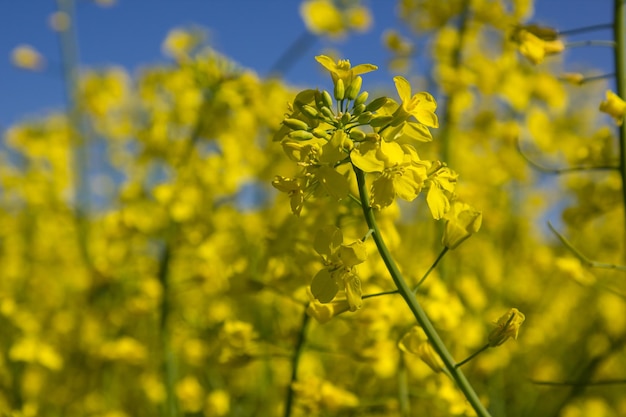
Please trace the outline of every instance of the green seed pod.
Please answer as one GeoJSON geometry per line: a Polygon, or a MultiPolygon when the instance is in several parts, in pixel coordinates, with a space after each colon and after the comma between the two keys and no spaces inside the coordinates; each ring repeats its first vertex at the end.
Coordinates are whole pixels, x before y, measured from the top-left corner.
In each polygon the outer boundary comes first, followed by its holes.
{"type": "Polygon", "coordinates": [[[332,108],[333,106],[333,101],[328,91],[324,90],[323,92],[322,90],[321,96],[323,105],[329,108],[332,108]]]}
{"type": "Polygon", "coordinates": [[[283,121],[283,125],[284,125],[294,130],[308,130],[309,128],[308,124],[305,122],[301,120],[292,118],[288,118],[284,120],[283,121]]]}
{"type": "Polygon", "coordinates": [[[358,141],[362,141],[365,139],[366,135],[364,132],[358,129],[353,128],[352,130],[351,128],[349,135],[351,139],[358,141]]]}
{"type": "Polygon", "coordinates": [[[345,94],[346,98],[350,100],[354,100],[360,92],[362,84],[362,77],[358,76],[351,81],[351,82],[347,89],[345,94]]]}
{"type": "Polygon", "coordinates": [[[358,116],[358,120],[357,118],[359,124],[367,124],[370,122],[373,117],[373,116],[372,112],[366,111],[358,116]]]}
{"type": "Polygon", "coordinates": [[[343,100],[345,96],[345,88],[343,80],[339,78],[336,82],[335,84],[334,93],[334,98],[337,100],[343,100]]]}
{"type": "Polygon", "coordinates": [[[366,106],[366,110],[369,111],[375,111],[381,108],[387,101],[387,97],[379,97],[371,102],[366,106]]]}
{"type": "Polygon", "coordinates": [[[313,119],[317,119],[319,116],[319,114],[317,110],[311,106],[309,105],[303,105],[301,108],[302,112],[307,116],[313,119]]]}
{"type": "Polygon", "coordinates": [[[313,138],[314,136],[312,133],[305,130],[296,130],[291,132],[287,135],[292,139],[301,140],[308,140],[313,138]]]}
{"type": "Polygon", "coordinates": [[[354,116],[358,117],[365,109],[365,105],[363,104],[359,104],[359,105],[353,108],[353,116],[354,116]]]}
{"type": "Polygon", "coordinates": [[[367,101],[368,95],[369,95],[367,91],[363,91],[365,92],[360,93],[355,100],[353,107],[356,107],[360,105],[365,103],[367,101]]]}

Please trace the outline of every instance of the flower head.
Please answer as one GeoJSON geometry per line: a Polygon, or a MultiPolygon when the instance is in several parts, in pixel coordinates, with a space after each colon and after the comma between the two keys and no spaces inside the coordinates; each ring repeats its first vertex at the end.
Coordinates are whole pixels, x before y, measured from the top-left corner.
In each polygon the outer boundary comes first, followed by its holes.
{"type": "Polygon", "coordinates": [[[599,107],[599,110],[612,116],[619,127],[622,125],[626,111],[626,102],[616,94],[609,90],[606,90],[606,99],[602,101],[599,107]]]}
{"type": "Polygon", "coordinates": [[[394,79],[397,91],[402,103],[398,110],[403,113],[414,117],[417,121],[426,126],[436,128],[438,127],[438,119],[435,112],[437,106],[433,96],[425,92],[416,93],[415,95],[411,95],[411,87],[409,83],[404,77],[396,76],[394,79]]]}
{"type": "Polygon", "coordinates": [[[324,55],[321,55],[314,58],[326,69],[330,72],[333,82],[337,83],[338,80],[341,80],[346,88],[351,84],[353,79],[358,75],[370,72],[378,69],[378,67],[372,64],[360,64],[354,67],[352,67],[349,60],[340,60],[336,63],[330,58],[324,55]]]}
{"type": "Polygon", "coordinates": [[[520,26],[515,31],[510,38],[518,44],[519,52],[531,62],[534,64],[538,64],[542,62],[546,56],[558,54],[564,51],[565,47],[564,43],[557,37],[549,36],[537,30],[533,27],[520,26]]]}
{"type": "Polygon", "coordinates": [[[519,329],[525,320],[525,316],[517,308],[511,308],[509,311],[499,318],[495,324],[496,326],[489,335],[488,339],[490,347],[495,347],[502,344],[512,337],[517,340],[519,329]]]}
{"type": "Polygon", "coordinates": [[[450,209],[444,217],[446,221],[442,242],[448,249],[454,249],[473,234],[480,229],[482,222],[482,213],[471,206],[458,200],[452,201],[450,209]]]}

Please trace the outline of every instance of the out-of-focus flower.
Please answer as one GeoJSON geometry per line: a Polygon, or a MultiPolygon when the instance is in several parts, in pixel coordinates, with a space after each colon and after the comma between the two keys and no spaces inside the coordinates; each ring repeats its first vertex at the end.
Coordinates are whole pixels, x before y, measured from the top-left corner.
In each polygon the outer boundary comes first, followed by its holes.
{"type": "Polygon", "coordinates": [[[609,90],[606,90],[606,99],[600,103],[599,110],[612,116],[618,126],[622,125],[626,111],[626,102],[616,94],[609,90]]]}
{"type": "Polygon", "coordinates": [[[565,44],[556,36],[552,36],[546,31],[540,31],[536,26],[518,26],[511,36],[511,39],[518,44],[519,52],[531,62],[534,64],[539,64],[548,56],[561,53],[565,48],[565,44]]]}
{"type": "Polygon", "coordinates": [[[199,29],[195,28],[190,30],[178,29],[174,29],[170,31],[162,45],[162,49],[165,54],[170,56],[177,60],[183,60],[189,57],[189,55],[205,40],[205,34],[199,29]]]}
{"type": "Polygon", "coordinates": [[[482,222],[482,213],[471,206],[458,200],[454,200],[451,204],[450,210],[443,216],[446,220],[442,242],[448,249],[455,249],[465,240],[480,229],[482,222]]]}
{"type": "Polygon", "coordinates": [[[363,32],[369,29],[372,23],[372,18],[369,10],[365,7],[360,5],[356,5],[345,8],[338,7],[332,0],[310,0],[302,3],[300,10],[301,16],[308,30],[314,34],[335,37],[341,37],[351,30],[363,32]]]}
{"type": "Polygon", "coordinates": [[[496,326],[489,335],[488,340],[490,347],[495,347],[500,345],[507,341],[511,337],[517,340],[518,333],[521,326],[525,320],[525,315],[515,308],[511,308],[509,311],[499,318],[495,324],[496,326]]]}
{"type": "Polygon", "coordinates": [[[48,21],[51,28],[57,32],[61,32],[65,31],[70,28],[71,22],[71,18],[67,13],[59,11],[51,14],[48,21]]]}
{"type": "Polygon", "coordinates": [[[11,56],[11,61],[16,67],[29,70],[37,71],[42,70],[45,66],[45,60],[41,54],[33,47],[29,45],[20,45],[13,49],[11,56]]]}
{"type": "Polygon", "coordinates": [[[583,84],[585,80],[585,76],[583,74],[579,73],[563,73],[559,78],[560,80],[576,85],[581,85],[583,84]]]}
{"type": "Polygon", "coordinates": [[[421,327],[415,326],[410,331],[405,334],[398,344],[398,347],[403,351],[417,355],[423,362],[435,372],[440,372],[446,368],[440,356],[436,353],[421,327]]]}

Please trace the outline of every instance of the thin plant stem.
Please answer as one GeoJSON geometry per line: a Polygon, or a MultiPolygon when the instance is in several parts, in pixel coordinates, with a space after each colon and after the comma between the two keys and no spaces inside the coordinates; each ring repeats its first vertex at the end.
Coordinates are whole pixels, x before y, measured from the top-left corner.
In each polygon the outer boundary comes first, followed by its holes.
{"type": "Polygon", "coordinates": [[[69,125],[70,144],[73,148],[73,177],[75,217],[79,249],[84,262],[91,269],[92,264],[88,249],[89,233],[88,217],[90,210],[90,199],[88,182],[89,174],[88,168],[89,154],[89,137],[79,102],[79,64],[74,5],[74,0],[57,0],[57,7],[59,12],[69,16],[71,23],[66,30],[59,31],[59,42],[66,100],[69,125]]]}
{"type": "Polygon", "coordinates": [[[405,280],[390,253],[383,239],[375,217],[373,209],[370,205],[369,197],[365,180],[365,174],[358,167],[353,167],[356,175],[364,216],[369,227],[374,231],[372,235],[378,250],[398,290],[431,343],[434,349],[441,358],[446,368],[479,417],[491,416],[478,397],[474,389],[460,369],[456,367],[456,363],[428,317],[405,280]]]}
{"type": "Polygon", "coordinates": [[[566,43],[565,46],[567,48],[582,47],[595,46],[615,48],[616,46],[616,42],[609,40],[586,40],[584,41],[579,41],[566,43]]]}
{"type": "Polygon", "coordinates": [[[550,222],[548,222],[548,226],[553,233],[557,236],[564,246],[574,254],[585,266],[593,268],[608,269],[612,269],[620,271],[626,271],[626,266],[606,263],[595,261],[590,259],[583,254],[570,243],[563,235],[558,232],[550,222]]]}
{"type": "MultiPolygon", "coordinates": [[[[626,47],[626,6],[623,0],[614,0],[614,13],[613,36],[616,46],[614,49],[614,58],[616,74],[616,85],[617,95],[623,98],[626,97],[626,51],[624,50],[626,47]]],[[[622,184],[622,197],[623,205],[626,206],[626,129],[623,124],[619,126],[619,159],[620,163],[619,167],[622,184]]],[[[625,234],[624,250],[626,251],[626,236],[625,234]]],[[[626,262],[626,253],[625,251],[624,260],[626,262]]],[[[626,217],[623,222],[626,226],[626,217]]],[[[626,209],[623,214],[626,216],[626,209]]]]}
{"type": "Polygon", "coordinates": [[[463,365],[471,360],[487,349],[488,349],[490,345],[488,344],[485,345],[475,352],[473,353],[465,359],[461,361],[456,364],[456,367],[459,367],[463,365]]]}
{"type": "Polygon", "coordinates": [[[292,370],[290,382],[287,388],[287,395],[285,403],[284,417],[290,417],[292,412],[293,405],[295,394],[293,387],[293,383],[297,381],[298,367],[306,339],[306,335],[310,319],[310,318],[305,309],[303,315],[301,324],[292,359],[292,370]]]}
{"type": "Polygon", "coordinates": [[[439,262],[448,251],[449,249],[448,247],[444,247],[434,262],[426,272],[424,275],[416,285],[412,291],[416,294],[420,286],[434,269],[438,264],[439,262]]]}
{"type": "Polygon", "coordinates": [[[317,38],[307,31],[305,31],[300,34],[275,62],[269,71],[269,75],[272,76],[285,75],[294,64],[301,57],[313,46],[317,39],[317,38]]]}
{"type": "Polygon", "coordinates": [[[610,23],[601,24],[593,25],[577,28],[562,31],[558,31],[558,34],[561,36],[571,35],[590,32],[595,31],[607,29],[611,29],[613,25],[610,23]]]}

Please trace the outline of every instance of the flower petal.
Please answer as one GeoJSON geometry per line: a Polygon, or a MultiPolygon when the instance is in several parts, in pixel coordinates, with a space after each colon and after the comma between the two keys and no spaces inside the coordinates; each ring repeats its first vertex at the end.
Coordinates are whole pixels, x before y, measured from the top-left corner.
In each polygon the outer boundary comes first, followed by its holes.
{"type": "Polygon", "coordinates": [[[395,76],[394,80],[397,91],[402,102],[408,102],[411,98],[411,87],[408,81],[404,77],[400,76],[395,76]]]}

